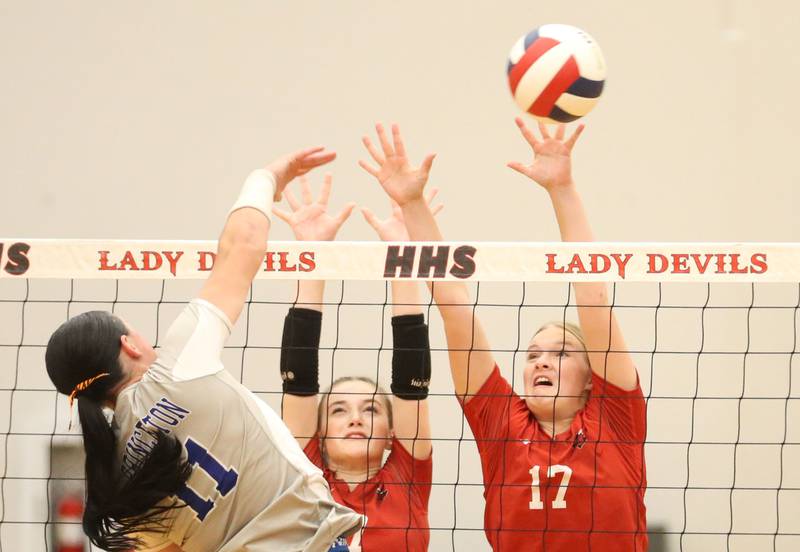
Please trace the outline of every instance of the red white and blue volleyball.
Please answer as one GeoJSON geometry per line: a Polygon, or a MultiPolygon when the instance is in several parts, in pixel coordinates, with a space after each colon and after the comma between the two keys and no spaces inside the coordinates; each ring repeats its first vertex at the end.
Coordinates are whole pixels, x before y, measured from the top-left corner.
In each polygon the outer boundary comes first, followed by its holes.
{"type": "Polygon", "coordinates": [[[586,115],[597,103],[602,93],[606,76],[606,64],[601,50],[596,41],[587,33],[576,27],[560,24],[546,24],[522,36],[511,49],[507,68],[508,82],[515,101],[521,109],[545,123],[567,123],[586,115]]]}

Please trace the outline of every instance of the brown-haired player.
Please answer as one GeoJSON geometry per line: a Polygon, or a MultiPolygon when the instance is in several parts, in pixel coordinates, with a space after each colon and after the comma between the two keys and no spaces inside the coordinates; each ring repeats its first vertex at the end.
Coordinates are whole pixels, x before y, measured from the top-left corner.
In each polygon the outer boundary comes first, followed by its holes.
{"type": "MultiPolygon", "coordinates": [[[[391,282],[393,344],[391,397],[373,380],[366,377],[346,376],[338,378],[320,394],[318,353],[321,331],[324,281],[299,281],[296,303],[285,318],[280,369],[283,380],[283,418],[311,461],[321,468],[337,501],[366,516],[366,526],[350,542],[351,549],[366,552],[396,550],[427,551],[429,539],[428,504],[431,489],[432,469],[429,411],[427,396],[431,370],[428,331],[421,305],[418,282],[391,282]]],[[[319,196],[315,200],[306,180],[301,181],[302,198],[298,200],[290,192],[285,193],[292,212],[275,210],[276,215],[288,223],[299,240],[332,240],[354,206],[349,203],[336,217],[326,213],[332,178],[326,176],[319,196]]],[[[403,241],[408,239],[400,208],[396,207],[388,219],[380,220],[368,209],[363,210],[365,218],[384,241],[403,241]]]]}

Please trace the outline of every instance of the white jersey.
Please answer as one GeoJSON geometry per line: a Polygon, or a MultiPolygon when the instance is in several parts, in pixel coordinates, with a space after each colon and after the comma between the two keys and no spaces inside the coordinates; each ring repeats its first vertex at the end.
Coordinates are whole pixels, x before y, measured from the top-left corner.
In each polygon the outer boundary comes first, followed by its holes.
{"type": "Polygon", "coordinates": [[[188,506],[171,511],[171,527],[167,534],[149,533],[138,534],[145,544],[143,550],[158,551],[174,543],[187,552],[212,551],[327,551],[338,536],[354,533],[362,524],[362,516],[334,502],[321,471],[309,461],[277,414],[224,370],[221,361],[221,352],[232,326],[224,313],[208,302],[196,299],[187,306],[169,329],[156,361],[140,381],[123,390],[118,396],[114,420],[118,438],[118,460],[121,471],[131,473],[152,445],[155,429],[173,435],[183,444],[186,456],[194,471],[177,497],[188,506]]]}

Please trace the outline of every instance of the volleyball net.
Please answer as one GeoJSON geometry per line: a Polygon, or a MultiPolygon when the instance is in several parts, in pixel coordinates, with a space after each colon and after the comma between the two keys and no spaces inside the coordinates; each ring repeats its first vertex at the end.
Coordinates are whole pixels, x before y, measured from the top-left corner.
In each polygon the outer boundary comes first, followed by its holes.
{"type": "MultiPolygon", "coordinates": [[[[800,377],[797,354],[800,295],[800,244],[462,243],[272,242],[242,315],[223,353],[224,365],[235,377],[280,412],[281,380],[278,368],[284,315],[297,297],[297,279],[327,280],[320,357],[320,386],[344,375],[370,376],[388,388],[391,371],[391,280],[459,280],[471,287],[475,315],[481,318],[504,376],[521,392],[525,350],[533,332],[548,320],[578,320],[570,281],[604,281],[639,372],[648,412],[646,455],[648,484],[646,494],[651,550],[800,550],[800,377]]],[[[184,304],[195,296],[212,267],[216,242],[3,239],[0,243],[0,476],[0,547],[4,550],[58,550],[59,541],[80,536],[75,498],[82,495],[82,462],[79,427],[71,427],[66,398],[57,394],[44,371],[44,350],[50,334],[61,322],[81,312],[98,309],[116,312],[157,346],[184,304]]],[[[426,290],[423,305],[429,321],[433,371],[429,399],[432,416],[433,482],[429,511],[432,550],[490,550],[483,533],[483,485],[480,461],[473,437],[454,396],[442,323],[426,290]]]]}

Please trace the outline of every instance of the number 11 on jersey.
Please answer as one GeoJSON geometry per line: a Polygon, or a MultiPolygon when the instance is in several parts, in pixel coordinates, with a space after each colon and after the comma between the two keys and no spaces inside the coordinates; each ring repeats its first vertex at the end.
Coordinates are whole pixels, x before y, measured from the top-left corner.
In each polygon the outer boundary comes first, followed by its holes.
{"type": "MultiPolygon", "coordinates": [[[[236,486],[238,480],[238,472],[233,468],[226,468],[210,453],[206,447],[189,437],[184,445],[187,451],[187,460],[190,466],[196,465],[215,481],[217,490],[223,498],[236,486]]],[[[184,485],[177,494],[196,514],[197,518],[202,522],[215,505],[214,500],[200,496],[188,485],[184,485]]]]}
{"type": "MultiPolygon", "coordinates": [[[[549,479],[562,472],[563,474],[556,496],[551,505],[552,509],[567,509],[566,496],[567,489],[572,473],[572,469],[564,465],[552,465],[547,467],[545,476],[549,479]]],[[[541,499],[540,476],[540,465],[535,465],[529,471],[532,478],[531,487],[532,497],[529,503],[529,509],[536,510],[544,509],[544,504],[541,499]]]]}

